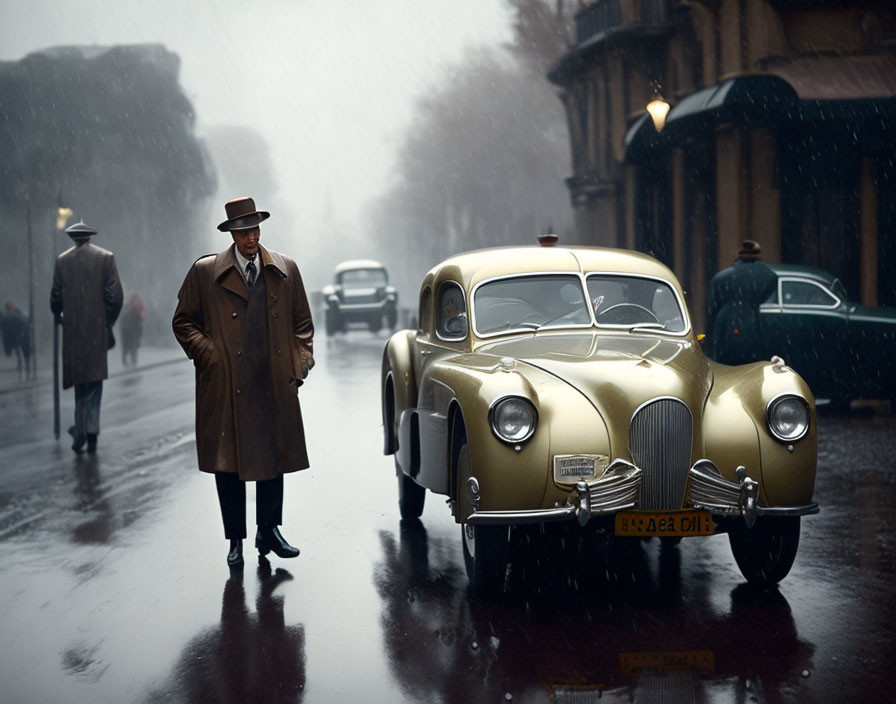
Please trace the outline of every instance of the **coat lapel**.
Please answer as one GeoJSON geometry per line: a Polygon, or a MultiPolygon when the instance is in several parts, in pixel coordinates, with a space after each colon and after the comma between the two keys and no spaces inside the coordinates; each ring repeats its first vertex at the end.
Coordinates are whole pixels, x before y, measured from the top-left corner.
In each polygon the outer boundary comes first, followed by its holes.
{"type": "Polygon", "coordinates": [[[214,280],[219,283],[222,287],[248,301],[248,290],[244,279],[237,269],[235,256],[233,252],[235,244],[216,255],[214,267],[214,280]]]}

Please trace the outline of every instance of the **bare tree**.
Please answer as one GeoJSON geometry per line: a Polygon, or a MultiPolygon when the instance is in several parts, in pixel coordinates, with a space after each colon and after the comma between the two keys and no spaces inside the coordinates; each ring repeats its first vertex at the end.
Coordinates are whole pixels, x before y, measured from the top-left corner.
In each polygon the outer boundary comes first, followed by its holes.
{"type": "Polygon", "coordinates": [[[442,258],[464,250],[500,245],[530,243],[546,227],[567,228],[571,222],[571,212],[563,180],[569,169],[566,128],[561,106],[549,85],[506,52],[484,49],[470,53],[464,63],[450,70],[439,88],[418,102],[416,117],[401,147],[395,185],[375,206],[370,221],[389,267],[396,270],[399,286],[416,287],[423,273],[442,258]],[[388,253],[396,253],[391,264],[388,253]]]}
{"type": "Polygon", "coordinates": [[[542,77],[574,44],[574,15],[586,4],[580,0],[509,0],[505,0],[511,14],[514,37],[509,47],[512,52],[542,77]]]}

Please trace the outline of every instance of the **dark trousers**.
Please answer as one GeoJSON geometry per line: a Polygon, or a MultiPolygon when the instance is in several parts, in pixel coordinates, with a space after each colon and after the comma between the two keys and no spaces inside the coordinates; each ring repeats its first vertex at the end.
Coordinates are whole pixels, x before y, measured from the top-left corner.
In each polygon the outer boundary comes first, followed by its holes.
{"type": "MultiPolygon", "coordinates": [[[[224,527],[225,538],[229,540],[245,539],[247,535],[246,526],[246,493],[245,484],[236,473],[216,472],[215,479],[224,527]]],[[[256,482],[256,524],[262,528],[272,528],[282,524],[283,480],[282,476],[274,479],[256,482]]]]}
{"type": "Polygon", "coordinates": [[[75,435],[91,434],[98,435],[99,431],[100,408],[103,382],[98,381],[74,385],[75,399],[75,408],[74,421],[75,435]]]}

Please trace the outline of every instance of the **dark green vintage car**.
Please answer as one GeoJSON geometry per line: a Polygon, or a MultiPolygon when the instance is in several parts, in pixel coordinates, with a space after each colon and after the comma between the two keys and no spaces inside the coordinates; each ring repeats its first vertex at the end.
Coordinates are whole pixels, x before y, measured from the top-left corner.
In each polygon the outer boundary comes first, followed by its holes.
{"type": "Polygon", "coordinates": [[[763,340],[759,343],[769,356],[778,355],[806,381],[817,398],[827,398],[840,404],[858,398],[894,398],[896,394],[896,308],[862,306],[850,301],[842,283],[832,275],[814,267],[779,264],[768,264],[778,277],[776,290],[760,308],[763,340]]]}

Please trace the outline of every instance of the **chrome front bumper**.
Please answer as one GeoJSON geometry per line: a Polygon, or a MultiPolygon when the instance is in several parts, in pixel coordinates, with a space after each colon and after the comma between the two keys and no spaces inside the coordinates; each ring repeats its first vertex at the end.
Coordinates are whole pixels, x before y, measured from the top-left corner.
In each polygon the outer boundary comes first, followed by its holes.
{"type": "Polygon", "coordinates": [[[819,513],[819,506],[815,503],[801,506],[779,507],[764,507],[757,504],[759,483],[748,476],[746,468],[740,465],[735,471],[740,483],[732,482],[724,478],[712,462],[705,458],[695,463],[689,472],[691,482],[690,499],[694,508],[704,509],[715,515],[724,516],[743,516],[748,526],[752,526],[758,516],[799,516],[819,513]]]}
{"type": "MultiPolygon", "coordinates": [[[[579,481],[570,495],[566,505],[543,509],[508,511],[478,511],[481,498],[478,481],[471,477],[467,484],[474,509],[465,522],[471,525],[499,525],[556,522],[576,518],[583,527],[591,517],[609,515],[636,507],[640,495],[642,470],[629,462],[617,458],[607,469],[603,476],[593,482],[579,481]]],[[[780,507],[765,507],[756,505],[760,484],[749,477],[744,467],[737,468],[738,484],[725,479],[711,461],[702,458],[689,469],[690,485],[690,498],[684,502],[694,508],[707,510],[715,516],[726,517],[743,517],[750,527],[758,516],[798,516],[819,513],[819,506],[814,503],[802,506],[780,507]]]]}
{"type": "MultiPolygon", "coordinates": [[[[579,481],[565,506],[558,506],[554,508],[516,511],[479,511],[475,509],[466,522],[471,525],[501,525],[563,521],[576,518],[583,527],[592,516],[605,515],[635,507],[641,488],[641,470],[629,462],[617,458],[598,480],[590,483],[579,481]]],[[[475,508],[479,503],[478,482],[467,482],[475,508]]]]}

